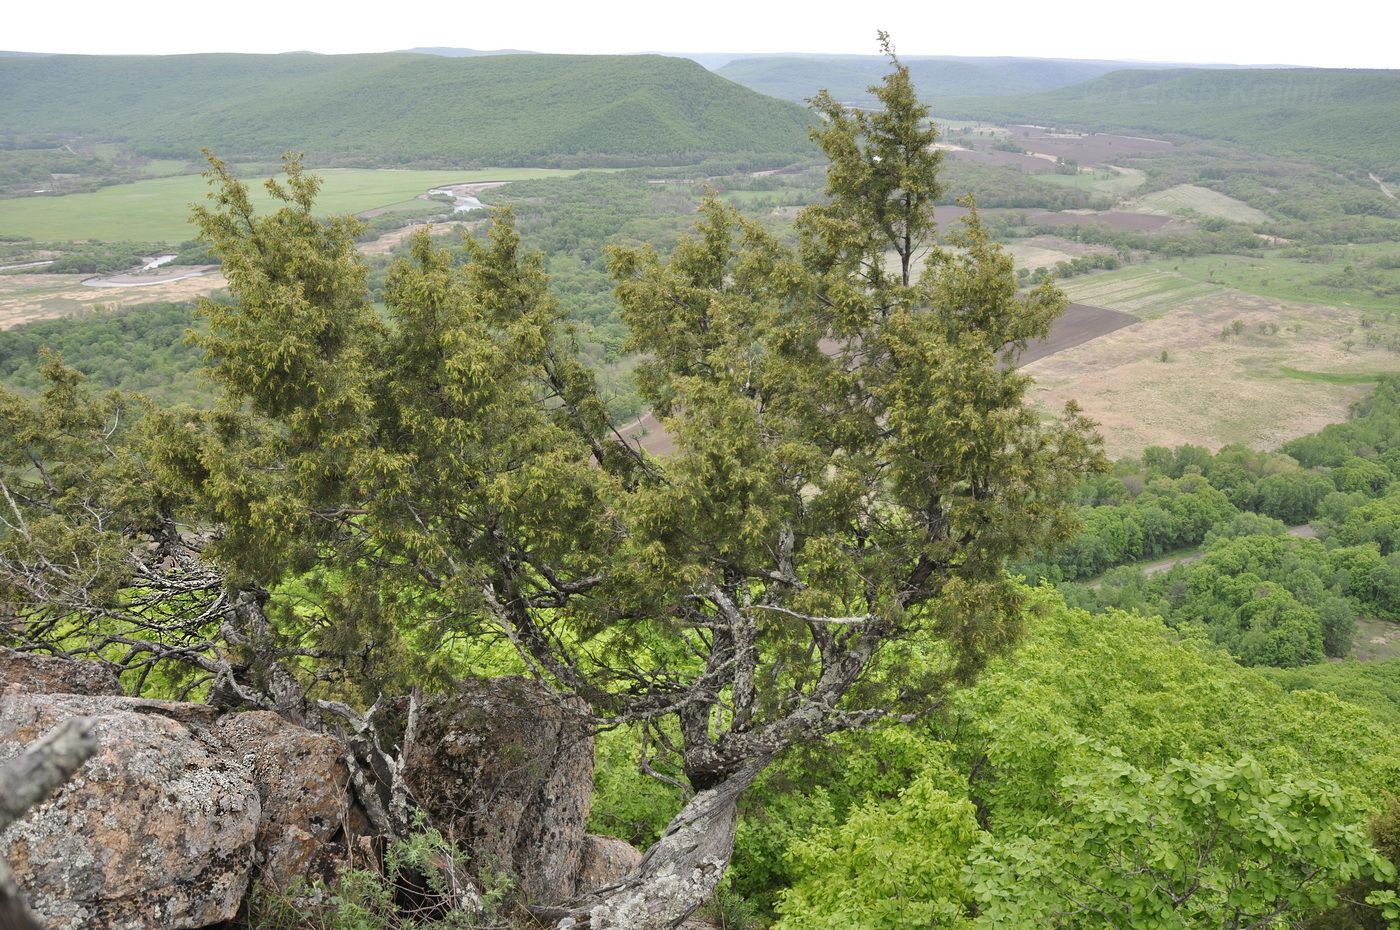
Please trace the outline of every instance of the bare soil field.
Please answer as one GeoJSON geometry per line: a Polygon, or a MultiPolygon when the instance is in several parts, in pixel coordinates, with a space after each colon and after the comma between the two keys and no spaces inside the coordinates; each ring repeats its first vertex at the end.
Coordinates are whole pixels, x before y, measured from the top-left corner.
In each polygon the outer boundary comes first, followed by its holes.
{"type": "Polygon", "coordinates": [[[1154,154],[1169,151],[1175,146],[1169,141],[1148,138],[1101,133],[1079,133],[1051,131],[1043,127],[1017,125],[1010,128],[1010,138],[1025,149],[1075,161],[1084,166],[1106,164],[1124,156],[1154,154]]]}
{"type": "Polygon", "coordinates": [[[1039,360],[1080,345],[1139,322],[1134,316],[1114,310],[1074,303],[1069,305],[1063,315],[1054,323],[1048,337],[1030,344],[1017,360],[1020,366],[1027,366],[1039,360]]]}
{"type": "Polygon", "coordinates": [[[0,330],[34,321],[71,315],[100,308],[124,306],[139,303],[189,301],[224,288],[227,284],[221,274],[214,272],[195,277],[165,281],[133,287],[95,288],[84,284],[85,275],[23,274],[0,275],[0,330]]]}
{"type": "Polygon", "coordinates": [[[1283,368],[1322,373],[1400,372],[1400,357],[1385,350],[1362,348],[1358,310],[1290,303],[1221,289],[1183,301],[1174,309],[1029,363],[1025,370],[1037,380],[1030,397],[1048,410],[1057,410],[1072,398],[1098,423],[1112,457],[1138,453],[1147,446],[1192,443],[1215,449],[1233,442],[1267,449],[1345,418],[1349,406],[1371,389],[1365,384],[1339,384],[1289,377],[1283,368]],[[1244,333],[1220,339],[1221,331],[1239,319],[1244,333]],[[1260,333],[1259,324],[1275,324],[1278,332],[1260,333]]]}
{"type": "Polygon", "coordinates": [[[1033,271],[1038,268],[1051,268],[1059,262],[1090,254],[1113,252],[1110,247],[1076,242],[1072,240],[1051,236],[1035,236],[1011,241],[1003,244],[1004,249],[1014,260],[1017,268],[1027,268],[1033,271]]]}
{"type": "Polygon", "coordinates": [[[675,453],[675,440],[666,430],[654,413],[648,411],[637,420],[620,428],[619,431],[625,439],[635,444],[644,451],[654,456],[665,457],[675,453]]]}

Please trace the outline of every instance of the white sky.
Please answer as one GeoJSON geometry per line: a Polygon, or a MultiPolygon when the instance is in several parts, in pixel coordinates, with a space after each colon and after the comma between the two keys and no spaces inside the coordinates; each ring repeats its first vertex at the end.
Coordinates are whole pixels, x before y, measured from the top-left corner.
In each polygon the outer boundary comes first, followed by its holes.
{"type": "Polygon", "coordinates": [[[0,19],[0,49],[47,52],[157,54],[205,51],[277,52],[304,49],[326,53],[384,51],[421,45],[579,53],[682,52],[790,52],[875,53],[875,28],[889,29],[901,54],[992,55],[1162,61],[1400,68],[1400,5],[1393,0],[1332,0],[1324,5],[1298,0],[1184,0],[1164,4],[1142,0],[961,0],[898,0],[883,4],[838,0],[773,3],[762,0],[703,0],[687,3],[628,0],[501,3],[421,0],[403,2],[248,0],[216,4],[168,0],[73,0],[58,4],[14,2],[0,19]]]}

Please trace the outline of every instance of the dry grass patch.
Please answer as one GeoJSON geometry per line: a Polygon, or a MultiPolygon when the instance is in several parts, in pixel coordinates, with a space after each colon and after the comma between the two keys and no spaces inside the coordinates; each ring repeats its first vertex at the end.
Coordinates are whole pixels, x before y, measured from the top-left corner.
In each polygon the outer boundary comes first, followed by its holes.
{"type": "Polygon", "coordinates": [[[144,303],[189,301],[226,287],[222,274],[211,273],[194,278],[136,287],[114,287],[100,288],[85,286],[82,282],[92,276],[86,275],[0,274],[0,330],[35,321],[67,316],[98,309],[144,303]]]}
{"type": "Polygon", "coordinates": [[[1343,374],[1400,372],[1400,357],[1383,349],[1365,349],[1358,312],[1349,309],[1287,303],[1217,288],[1217,292],[1191,300],[1173,310],[1032,363],[1024,369],[1037,380],[1031,396],[1048,409],[1057,409],[1073,398],[1100,424],[1110,455],[1136,454],[1149,445],[1199,444],[1215,449],[1232,442],[1267,449],[1345,418],[1349,405],[1369,391],[1367,384],[1330,383],[1286,377],[1282,368],[1343,374]],[[1223,339],[1219,335],[1238,319],[1243,332],[1223,339]],[[1260,324],[1278,331],[1260,333],[1260,324]]]}
{"type": "Polygon", "coordinates": [[[382,255],[391,253],[396,247],[427,226],[430,226],[435,236],[454,232],[460,229],[469,229],[481,224],[481,221],[445,221],[431,224],[421,223],[410,224],[390,231],[372,240],[360,243],[357,247],[360,253],[366,255],[382,255]]]}
{"type": "Polygon", "coordinates": [[[1143,212],[1160,213],[1169,215],[1189,211],[1234,222],[1257,224],[1270,222],[1271,218],[1263,212],[1239,200],[1207,188],[1187,184],[1148,194],[1129,203],[1130,207],[1143,212]]]}
{"type": "Polygon", "coordinates": [[[1359,616],[1357,621],[1351,658],[1361,661],[1386,661],[1400,657],[1400,624],[1367,616],[1359,616]]]}
{"type": "Polygon", "coordinates": [[[1004,244],[1005,251],[1013,258],[1017,269],[1026,268],[1033,271],[1039,268],[1052,269],[1058,262],[1071,260],[1082,255],[1111,252],[1111,247],[1092,245],[1053,236],[1038,236],[1014,240],[1004,244]]]}

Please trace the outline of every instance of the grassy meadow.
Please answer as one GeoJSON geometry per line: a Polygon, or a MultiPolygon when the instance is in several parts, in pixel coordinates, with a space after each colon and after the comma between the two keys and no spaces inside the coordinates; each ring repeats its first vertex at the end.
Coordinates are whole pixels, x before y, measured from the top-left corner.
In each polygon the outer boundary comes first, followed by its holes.
{"type": "Polygon", "coordinates": [[[1061,286],[1076,301],[1122,310],[1147,319],[1171,310],[1186,301],[1224,288],[1289,302],[1323,304],[1393,315],[1400,312],[1400,247],[1392,243],[1339,245],[1334,247],[1262,250],[1254,255],[1206,255],[1152,260],[1116,270],[1062,281],[1061,286]]]}

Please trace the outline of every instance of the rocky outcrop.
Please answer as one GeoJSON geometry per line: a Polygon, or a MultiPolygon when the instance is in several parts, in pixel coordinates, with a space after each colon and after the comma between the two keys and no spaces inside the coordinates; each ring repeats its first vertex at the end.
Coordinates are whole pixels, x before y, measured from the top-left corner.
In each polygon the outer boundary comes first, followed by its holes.
{"type": "Polygon", "coordinates": [[[405,777],[415,800],[448,836],[470,852],[477,872],[509,871],[529,900],[550,903],[570,898],[576,890],[591,796],[594,752],[591,732],[540,685],[522,678],[462,682],[451,694],[423,699],[417,715],[417,728],[405,750],[405,777]]]}
{"type": "MultiPolygon", "coordinates": [[[[0,763],[63,720],[90,717],[98,750],[54,795],[0,834],[0,857],[9,862],[33,912],[55,930],[174,930],[215,926],[234,919],[253,881],[284,887],[297,879],[331,878],[371,831],[355,797],[344,740],[297,726],[268,711],[227,713],[208,705],[123,697],[114,678],[99,666],[3,651],[0,655],[0,763]]],[[[415,801],[448,838],[465,850],[472,869],[489,881],[493,872],[507,871],[531,900],[556,902],[630,872],[640,854],[620,841],[584,834],[592,787],[593,741],[587,726],[539,685],[520,678],[466,682],[446,696],[420,698],[411,734],[402,715],[394,741],[405,743],[403,774],[415,801]]],[[[470,889],[469,877],[449,883],[470,889]]]]}
{"type": "Polygon", "coordinates": [[[639,866],[643,854],[627,842],[612,837],[590,834],[585,837],[581,855],[580,869],[576,886],[577,893],[583,894],[611,885],[629,874],[639,866]]]}
{"type": "Polygon", "coordinates": [[[161,703],[123,698],[51,694],[20,694],[12,689],[0,703],[0,757],[9,758],[63,719],[91,716],[98,751],[54,797],[0,834],[0,853],[9,863],[35,915],[55,930],[132,930],[203,927],[233,918],[248,886],[262,804],[245,768],[226,759],[221,748],[176,719],[184,714],[177,704],[172,715],[161,714],[161,703]]]}
{"type": "Polygon", "coordinates": [[[90,717],[98,750],[56,794],[0,835],[0,857],[8,861],[33,911],[54,930],[145,930],[207,927],[233,919],[253,880],[283,887],[298,878],[329,878],[345,859],[350,841],[365,830],[364,815],[354,801],[343,743],[334,737],[311,732],[266,712],[224,714],[206,705],[91,694],[55,693],[58,687],[108,687],[78,663],[11,653],[0,658],[9,685],[0,698],[0,761],[8,760],[63,719],[90,717]]]}
{"type": "Polygon", "coordinates": [[[21,693],[60,693],[90,695],[119,695],[123,693],[115,675],[105,667],[95,662],[78,662],[64,658],[38,655],[0,648],[0,694],[15,686],[21,693]]]}

